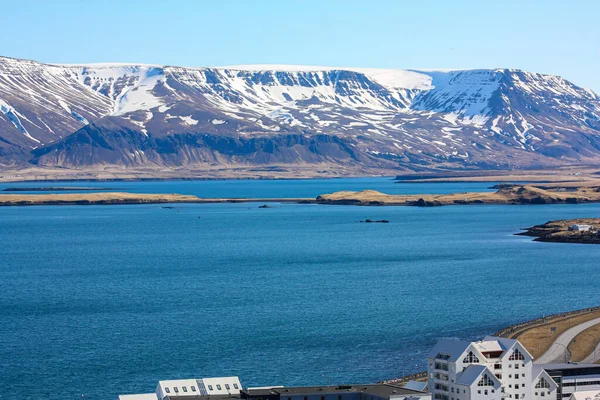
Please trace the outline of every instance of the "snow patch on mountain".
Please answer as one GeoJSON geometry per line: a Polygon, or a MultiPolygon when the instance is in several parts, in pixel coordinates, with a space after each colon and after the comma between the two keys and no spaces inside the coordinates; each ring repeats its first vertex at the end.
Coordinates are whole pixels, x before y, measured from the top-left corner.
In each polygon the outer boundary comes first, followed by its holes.
{"type": "Polygon", "coordinates": [[[11,105],[4,101],[5,100],[0,99],[0,110],[16,128],[28,138],[38,143],[42,143],[37,138],[32,137],[25,127],[23,125],[19,117],[24,117],[16,111],[11,105]]]}

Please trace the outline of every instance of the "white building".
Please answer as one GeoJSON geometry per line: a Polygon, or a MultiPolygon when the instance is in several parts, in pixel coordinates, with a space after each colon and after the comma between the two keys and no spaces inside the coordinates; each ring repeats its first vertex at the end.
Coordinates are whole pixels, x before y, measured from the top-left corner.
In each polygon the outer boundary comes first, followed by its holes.
{"type": "Polygon", "coordinates": [[[242,387],[238,377],[222,377],[218,378],[185,379],[175,380],[164,380],[159,382],[154,393],[127,395],[120,395],[118,400],[158,400],[171,399],[180,397],[185,398],[191,398],[205,396],[239,396],[242,387]]]}
{"type": "Polygon", "coordinates": [[[434,400],[500,400],[509,399],[520,400],[524,399],[539,400],[548,400],[548,396],[554,400],[556,396],[557,384],[543,368],[533,370],[533,358],[528,352],[517,340],[494,337],[486,337],[482,341],[470,342],[446,339],[438,341],[428,356],[428,384],[429,390],[433,395],[434,400]]]}
{"type": "Polygon", "coordinates": [[[578,231],[585,232],[590,231],[594,228],[590,225],[582,224],[575,224],[568,227],[569,232],[570,231],[578,231]]]}
{"type": "Polygon", "coordinates": [[[570,363],[558,363],[554,364],[534,364],[534,371],[538,368],[543,368],[558,385],[557,395],[556,400],[568,400],[572,394],[576,392],[587,391],[593,391],[600,392],[600,365],[596,364],[570,363]]]}

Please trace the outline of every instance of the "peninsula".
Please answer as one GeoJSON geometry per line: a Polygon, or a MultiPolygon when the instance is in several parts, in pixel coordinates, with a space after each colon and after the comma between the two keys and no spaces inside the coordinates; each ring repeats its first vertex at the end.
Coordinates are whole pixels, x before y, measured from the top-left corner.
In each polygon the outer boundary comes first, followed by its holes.
{"type": "Polygon", "coordinates": [[[338,204],[372,206],[397,206],[401,205],[429,207],[434,206],[468,204],[555,204],[566,203],[573,204],[600,201],[600,187],[579,187],[571,188],[567,191],[560,188],[544,188],[528,185],[503,185],[495,192],[472,192],[445,194],[409,195],[394,195],[384,194],[376,191],[368,190],[358,192],[344,191],[318,196],[315,202],[323,204],[338,204]]]}
{"type": "Polygon", "coordinates": [[[504,204],[559,204],[563,203],[572,204],[594,202],[600,202],[600,187],[577,187],[566,190],[559,188],[544,188],[527,185],[503,185],[495,192],[471,192],[444,194],[391,195],[371,190],[366,190],[358,192],[344,191],[321,195],[315,198],[201,198],[191,195],[169,194],[146,194],[119,192],[84,193],[12,194],[0,194],[0,206],[35,205],[80,205],[103,204],[137,204],[160,203],[194,203],[267,202],[316,204],[374,206],[414,206],[425,207],[449,205],[504,204]]]}
{"type": "Polygon", "coordinates": [[[597,227],[600,227],[600,218],[581,218],[583,219],[561,220],[549,221],[544,224],[531,227],[520,233],[518,235],[530,236],[535,237],[534,241],[549,242],[575,243],[590,244],[600,244],[600,235],[597,230],[597,227]]]}

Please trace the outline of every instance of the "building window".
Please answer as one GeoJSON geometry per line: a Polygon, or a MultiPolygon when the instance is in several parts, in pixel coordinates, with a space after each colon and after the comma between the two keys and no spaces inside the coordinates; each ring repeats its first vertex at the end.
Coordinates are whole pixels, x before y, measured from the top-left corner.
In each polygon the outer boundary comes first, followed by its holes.
{"type": "Polygon", "coordinates": [[[481,394],[481,390],[478,390],[478,394],[481,394]]]}
{"type": "Polygon", "coordinates": [[[484,390],[484,395],[488,395],[488,390],[484,390]]]}
{"type": "Polygon", "coordinates": [[[508,374],[510,375],[507,377],[512,378],[512,374],[508,374]]]}
{"type": "Polygon", "coordinates": [[[191,386],[191,390],[194,392],[196,392],[196,387],[195,386],[191,386]]]}
{"type": "Polygon", "coordinates": [[[541,397],[545,397],[545,392],[542,391],[541,393],[541,397]]]}
{"type": "Polygon", "coordinates": [[[165,387],[165,391],[166,393],[170,393],[170,389],[167,387],[165,387]]]}
{"type": "Polygon", "coordinates": [[[545,381],[547,380],[543,378],[545,377],[542,377],[535,386],[536,389],[544,388],[549,389],[550,387],[550,386],[549,382],[545,381]]]}
{"type": "Polygon", "coordinates": [[[519,389],[519,384],[515,384],[515,389],[519,389]]]}
{"type": "Polygon", "coordinates": [[[213,390],[213,386],[212,385],[208,385],[208,388],[211,392],[213,390]]]}
{"type": "Polygon", "coordinates": [[[521,377],[524,378],[525,378],[525,374],[522,374],[521,377]]]}
{"type": "Polygon", "coordinates": [[[182,387],[183,391],[183,392],[187,392],[187,387],[185,386],[182,387]]]}
{"type": "Polygon", "coordinates": [[[471,351],[470,351],[467,356],[463,359],[463,363],[469,364],[472,363],[479,363],[479,360],[477,356],[471,351]]]}
{"type": "Polygon", "coordinates": [[[538,392],[535,392],[535,396],[538,396],[538,392]]]}
{"type": "Polygon", "coordinates": [[[515,369],[519,369],[519,364],[515,364],[515,369]]]}
{"type": "Polygon", "coordinates": [[[342,395],[338,395],[338,400],[342,400],[342,395]]]}
{"type": "Polygon", "coordinates": [[[519,399],[519,394],[515,394],[515,399],[519,399]]]}
{"type": "Polygon", "coordinates": [[[490,377],[489,378],[488,374],[484,374],[483,378],[478,382],[478,386],[493,386],[494,384],[490,377]]]}
{"type": "Polygon", "coordinates": [[[217,386],[217,390],[222,390],[222,388],[220,384],[215,385],[217,386]]]}
{"type": "Polygon", "coordinates": [[[229,384],[225,384],[225,388],[228,390],[230,390],[230,385],[229,384]]]}
{"type": "Polygon", "coordinates": [[[515,349],[509,358],[510,361],[519,360],[525,360],[525,358],[523,354],[517,349],[515,349]]]}
{"type": "Polygon", "coordinates": [[[179,393],[179,391],[178,387],[174,387],[174,391],[175,393],[179,393]]]}
{"type": "Polygon", "coordinates": [[[237,383],[234,383],[233,385],[235,389],[239,389],[239,387],[237,383]]]}

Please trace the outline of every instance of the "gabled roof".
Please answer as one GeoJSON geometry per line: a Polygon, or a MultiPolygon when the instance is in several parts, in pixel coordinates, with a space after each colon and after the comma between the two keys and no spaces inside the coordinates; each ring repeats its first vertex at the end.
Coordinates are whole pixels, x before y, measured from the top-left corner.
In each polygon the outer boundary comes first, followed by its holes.
{"type": "Polygon", "coordinates": [[[508,351],[518,346],[520,352],[524,355],[530,357],[528,358],[533,359],[533,358],[526,348],[516,339],[511,339],[507,338],[490,336],[486,336],[482,342],[496,342],[499,347],[498,351],[503,350],[503,358],[507,353],[508,351]]]}
{"type": "Polygon", "coordinates": [[[456,339],[440,339],[428,354],[428,358],[435,358],[439,353],[450,356],[448,360],[453,362],[457,361],[460,356],[467,350],[471,343],[469,342],[456,339]]]}
{"type": "Polygon", "coordinates": [[[596,400],[600,399],[600,390],[591,390],[589,391],[583,391],[575,392],[571,395],[570,399],[573,400],[596,400]]]}
{"type": "Polygon", "coordinates": [[[486,366],[479,364],[471,364],[466,369],[457,375],[455,382],[460,385],[467,386],[471,386],[477,382],[481,379],[485,372],[487,372],[488,377],[495,382],[495,387],[499,387],[502,385],[495,376],[486,366]]]}
{"type": "Polygon", "coordinates": [[[534,364],[532,370],[532,381],[534,388],[539,378],[543,376],[549,384],[553,385],[558,388],[558,385],[554,380],[547,372],[543,367],[543,365],[538,365],[534,364]]]}

